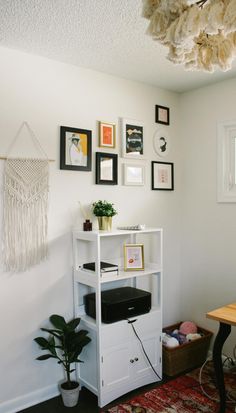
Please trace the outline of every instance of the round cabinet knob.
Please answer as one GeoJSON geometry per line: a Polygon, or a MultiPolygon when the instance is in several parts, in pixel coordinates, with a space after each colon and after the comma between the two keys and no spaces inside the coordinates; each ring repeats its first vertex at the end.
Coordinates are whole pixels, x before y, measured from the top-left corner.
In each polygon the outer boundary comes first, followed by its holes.
{"type": "Polygon", "coordinates": [[[133,360],[138,361],[139,360],[138,357],[134,357],[136,358],[133,360]]]}
{"type": "Polygon", "coordinates": [[[134,363],[134,360],[132,359],[130,359],[130,363],[134,363]]]}

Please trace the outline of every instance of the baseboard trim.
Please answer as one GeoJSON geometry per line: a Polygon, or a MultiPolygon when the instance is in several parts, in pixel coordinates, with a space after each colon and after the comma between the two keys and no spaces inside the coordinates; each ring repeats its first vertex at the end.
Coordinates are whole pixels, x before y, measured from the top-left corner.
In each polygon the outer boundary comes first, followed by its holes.
{"type": "Polygon", "coordinates": [[[58,385],[52,385],[47,387],[19,397],[2,403],[0,403],[0,413],[15,413],[22,410],[42,402],[46,400],[50,399],[59,395],[59,392],[58,385]]]}

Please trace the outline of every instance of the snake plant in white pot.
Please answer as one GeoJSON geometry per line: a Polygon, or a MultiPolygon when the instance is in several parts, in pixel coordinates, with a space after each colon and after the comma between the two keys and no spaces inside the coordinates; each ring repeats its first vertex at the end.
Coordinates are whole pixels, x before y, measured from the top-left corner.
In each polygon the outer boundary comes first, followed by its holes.
{"type": "Polygon", "coordinates": [[[79,330],[77,329],[80,322],[80,318],[75,318],[66,323],[65,318],[54,313],[49,319],[54,328],[51,329],[47,328],[41,328],[42,331],[49,333],[49,338],[41,337],[37,337],[33,340],[47,353],[36,358],[42,361],[51,358],[56,359],[58,364],[62,364],[66,375],[66,381],[61,384],[60,387],[64,405],[68,407],[73,407],[78,403],[79,393],[79,382],[71,380],[71,373],[75,371],[75,368],[72,368],[71,364],[84,362],[78,358],[83,349],[91,340],[87,335],[89,331],[83,330],[79,330]]]}

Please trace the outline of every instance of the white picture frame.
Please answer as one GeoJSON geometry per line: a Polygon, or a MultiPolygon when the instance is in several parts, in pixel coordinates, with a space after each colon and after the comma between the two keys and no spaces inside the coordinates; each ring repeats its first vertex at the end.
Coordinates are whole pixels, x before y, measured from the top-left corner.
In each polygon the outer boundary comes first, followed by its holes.
{"type": "Polygon", "coordinates": [[[145,183],[145,165],[141,164],[129,163],[125,163],[123,166],[124,178],[124,182],[123,180],[124,185],[129,186],[143,186],[145,183]]]}
{"type": "Polygon", "coordinates": [[[162,129],[158,129],[155,133],[153,137],[153,145],[154,149],[158,156],[162,157],[166,157],[169,153],[171,145],[169,134],[167,132],[163,127],[162,129]]]}
{"type": "Polygon", "coordinates": [[[140,159],[144,159],[144,126],[141,121],[123,118],[121,118],[122,143],[122,156],[126,158],[134,159],[136,158],[140,159]]]}

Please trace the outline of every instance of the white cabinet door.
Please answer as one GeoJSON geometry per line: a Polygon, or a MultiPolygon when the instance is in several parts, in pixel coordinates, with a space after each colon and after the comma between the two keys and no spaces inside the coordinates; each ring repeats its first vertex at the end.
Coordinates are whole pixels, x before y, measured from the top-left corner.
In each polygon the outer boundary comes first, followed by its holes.
{"type": "Polygon", "coordinates": [[[131,353],[130,357],[132,364],[132,373],[134,376],[135,380],[145,376],[150,375],[155,378],[155,374],[151,366],[152,365],[156,372],[160,374],[159,370],[160,362],[160,341],[159,334],[157,334],[142,339],[143,349],[141,344],[138,340],[131,342],[131,353]],[[151,362],[149,364],[148,358],[151,362]],[[145,356],[144,349],[146,353],[145,356]]]}
{"type": "Polygon", "coordinates": [[[148,337],[143,338],[142,342],[144,349],[142,347],[138,339],[134,339],[126,343],[121,344],[117,346],[109,348],[105,351],[102,360],[103,360],[102,367],[102,386],[104,390],[111,391],[118,387],[123,387],[125,392],[127,382],[128,384],[131,380],[134,383],[148,376],[152,379],[158,380],[158,378],[155,374],[150,364],[151,363],[157,374],[161,375],[160,368],[160,338],[159,333],[148,337]],[[147,354],[145,355],[144,350],[147,354]],[[149,364],[148,358],[150,360],[149,364]]]}
{"type": "Polygon", "coordinates": [[[129,343],[125,343],[108,349],[104,352],[102,359],[103,360],[102,365],[101,373],[102,382],[102,386],[104,390],[111,391],[117,387],[124,386],[124,390],[126,384],[129,380],[130,373],[129,368],[129,353],[130,355],[129,343]]]}

